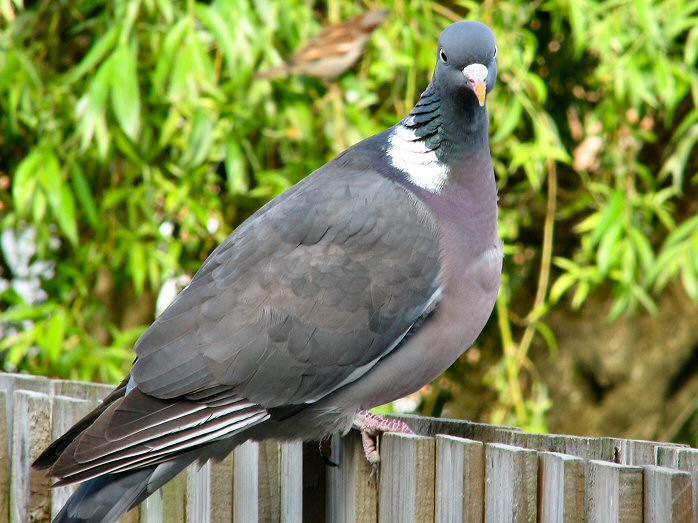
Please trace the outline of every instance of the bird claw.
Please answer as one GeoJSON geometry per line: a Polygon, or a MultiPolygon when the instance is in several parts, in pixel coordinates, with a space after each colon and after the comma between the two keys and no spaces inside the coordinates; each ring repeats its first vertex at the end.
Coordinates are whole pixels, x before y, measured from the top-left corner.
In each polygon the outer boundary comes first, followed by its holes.
{"type": "Polygon", "coordinates": [[[319,452],[324,462],[328,466],[332,467],[336,467],[339,465],[330,459],[331,455],[331,447],[332,435],[328,435],[319,442],[319,452]]]}
{"type": "Polygon", "coordinates": [[[402,421],[397,419],[384,417],[364,410],[359,412],[355,417],[353,423],[353,427],[360,431],[364,453],[367,460],[372,466],[373,470],[371,475],[375,475],[380,458],[378,447],[378,436],[385,432],[394,432],[414,435],[415,433],[407,424],[402,421]]]}

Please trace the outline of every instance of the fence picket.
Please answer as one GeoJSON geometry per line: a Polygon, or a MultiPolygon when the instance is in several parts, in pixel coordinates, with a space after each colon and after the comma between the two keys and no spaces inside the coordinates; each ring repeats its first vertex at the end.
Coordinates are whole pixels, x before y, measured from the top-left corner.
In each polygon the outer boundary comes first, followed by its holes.
{"type": "Polygon", "coordinates": [[[668,468],[655,466],[644,466],[644,517],[645,523],[676,523],[694,521],[691,481],[691,476],[688,472],[673,470],[668,468]]]}
{"type": "Polygon", "coordinates": [[[376,522],[378,517],[377,506],[377,480],[376,475],[372,475],[372,467],[365,459],[360,436],[357,431],[353,431],[343,438],[333,437],[331,458],[338,466],[327,469],[328,479],[328,491],[327,520],[338,523],[349,523],[353,522],[370,523],[376,522]]]}
{"type": "Polygon", "coordinates": [[[538,458],[536,451],[503,444],[492,443],[485,445],[486,472],[485,489],[485,522],[490,523],[498,523],[504,521],[509,521],[513,523],[526,522],[535,522],[537,518],[537,480],[538,458]]]}
{"type": "Polygon", "coordinates": [[[433,438],[403,434],[387,433],[382,436],[380,449],[381,457],[381,465],[378,490],[379,506],[378,521],[386,523],[400,522],[404,523],[434,521],[434,475],[435,443],[433,438]]]}
{"type": "Polygon", "coordinates": [[[450,522],[479,523],[483,521],[484,505],[485,455],[484,443],[452,436],[438,435],[436,441],[435,518],[437,522],[450,522]]]}
{"type": "Polygon", "coordinates": [[[23,390],[13,390],[13,417],[12,452],[10,483],[11,503],[10,521],[19,523],[48,520],[51,513],[49,493],[50,480],[43,471],[33,471],[30,464],[51,441],[51,418],[46,414],[51,412],[51,401],[49,396],[43,393],[23,390]]]}
{"type": "Polygon", "coordinates": [[[584,495],[585,489],[584,460],[574,456],[550,452],[540,452],[539,457],[539,507],[541,523],[580,523],[584,521],[584,495]]]}
{"type": "Polygon", "coordinates": [[[643,471],[641,467],[621,465],[614,463],[592,460],[587,464],[585,485],[586,493],[586,516],[588,521],[609,521],[621,523],[643,523],[643,471]]]}
{"type": "MultiPolygon", "coordinates": [[[[50,438],[52,441],[56,439],[64,433],[76,422],[91,410],[94,406],[92,401],[62,396],[54,396],[52,400],[51,425],[51,433],[50,438]]],[[[73,484],[68,486],[54,488],[50,490],[51,504],[51,515],[53,518],[78,486],[73,484]]]]}

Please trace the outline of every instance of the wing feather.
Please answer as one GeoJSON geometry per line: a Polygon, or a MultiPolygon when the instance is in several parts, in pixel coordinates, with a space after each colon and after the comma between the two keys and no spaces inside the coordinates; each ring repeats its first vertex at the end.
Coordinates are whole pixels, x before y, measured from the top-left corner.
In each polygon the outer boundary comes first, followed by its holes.
{"type": "Polygon", "coordinates": [[[211,255],[190,285],[140,339],[136,348],[139,356],[132,373],[141,390],[156,397],[171,398],[208,388],[228,387],[241,397],[267,408],[316,401],[369,369],[376,361],[392,350],[432,301],[438,290],[439,259],[438,232],[433,218],[422,204],[396,183],[361,165],[355,171],[345,168],[339,178],[332,162],[260,211],[241,226],[211,255]]]}
{"type": "Polygon", "coordinates": [[[257,424],[269,418],[267,411],[259,406],[232,395],[215,394],[211,403],[203,403],[185,399],[163,400],[148,396],[135,388],[121,398],[111,403],[96,420],[70,443],[60,455],[51,468],[51,475],[61,478],[61,484],[84,480],[101,474],[137,468],[156,459],[163,461],[177,454],[221,437],[228,436],[257,424]]]}

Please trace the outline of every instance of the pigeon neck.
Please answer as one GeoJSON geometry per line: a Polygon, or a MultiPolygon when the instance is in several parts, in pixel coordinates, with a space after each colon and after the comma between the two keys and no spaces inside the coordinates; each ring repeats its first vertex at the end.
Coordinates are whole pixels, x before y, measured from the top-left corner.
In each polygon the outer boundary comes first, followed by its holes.
{"type": "Polygon", "coordinates": [[[432,127],[437,126],[438,132],[435,136],[431,137],[432,142],[438,142],[439,148],[438,155],[441,160],[448,163],[462,159],[477,153],[484,149],[489,150],[488,133],[488,115],[485,107],[479,106],[474,97],[467,92],[452,93],[442,96],[441,89],[432,82],[425,91],[417,104],[406,120],[411,118],[417,135],[430,133],[432,127]]]}
{"type": "Polygon", "coordinates": [[[392,165],[405,174],[408,181],[415,185],[432,193],[440,193],[446,184],[464,182],[458,178],[460,173],[452,172],[452,167],[470,163],[484,155],[489,157],[488,122],[487,111],[464,93],[459,96],[447,96],[442,98],[438,87],[432,82],[424,92],[412,112],[390,131],[387,151],[392,165]]]}

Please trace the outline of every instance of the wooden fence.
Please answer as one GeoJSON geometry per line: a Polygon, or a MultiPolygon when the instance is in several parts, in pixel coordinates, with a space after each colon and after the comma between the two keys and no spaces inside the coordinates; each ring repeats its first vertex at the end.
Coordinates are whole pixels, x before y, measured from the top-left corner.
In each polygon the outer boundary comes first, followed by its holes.
{"type": "MultiPolygon", "coordinates": [[[[319,457],[316,444],[264,442],[241,445],[224,462],[191,467],[121,520],[128,523],[274,522],[478,522],[698,522],[698,450],[679,445],[624,439],[527,434],[515,428],[449,420],[406,416],[402,418],[421,436],[385,434],[381,442],[382,465],[376,477],[364,458],[358,435],[352,432],[346,438],[334,438],[332,457],[340,467],[327,468],[319,457]]],[[[0,457],[0,522],[48,521],[68,496],[72,487],[49,489],[50,480],[39,472],[30,471],[30,463],[47,444],[91,408],[111,387],[96,384],[55,380],[22,375],[0,374],[0,420],[0,457]]]]}

